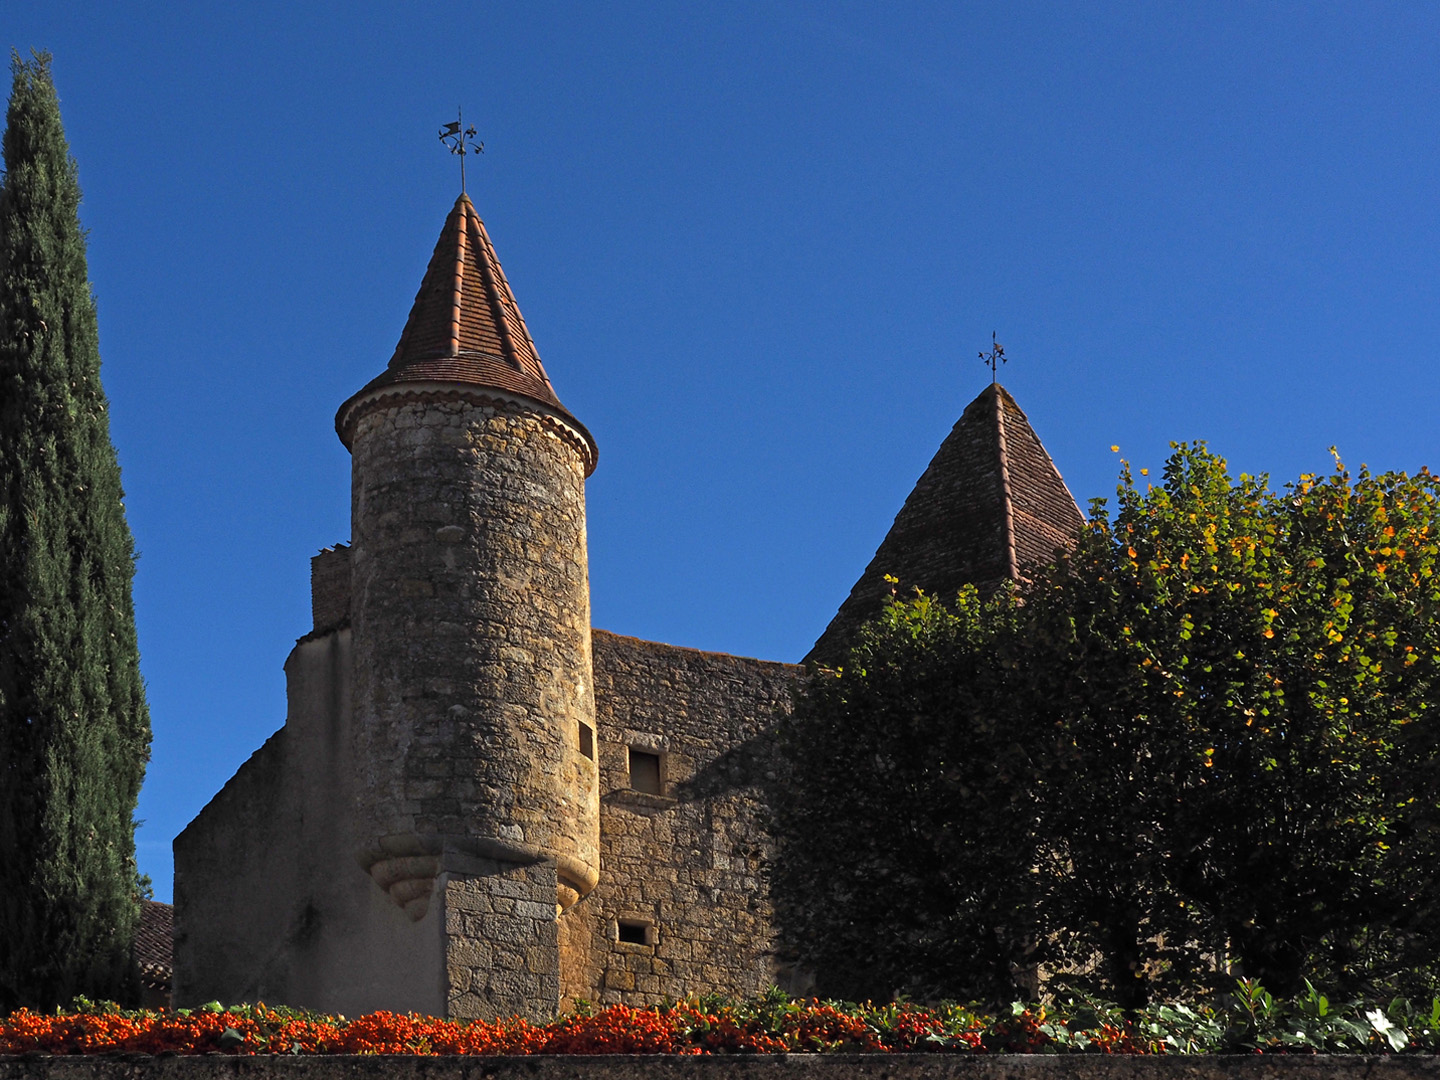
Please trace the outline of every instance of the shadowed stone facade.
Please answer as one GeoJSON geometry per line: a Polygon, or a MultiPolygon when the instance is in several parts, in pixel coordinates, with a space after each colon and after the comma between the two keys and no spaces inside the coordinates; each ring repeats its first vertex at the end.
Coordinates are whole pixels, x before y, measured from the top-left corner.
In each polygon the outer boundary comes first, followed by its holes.
{"type": "MultiPolygon", "coordinates": [[[[336,429],[352,455],[352,540],[312,559],[312,626],[287,659],[287,719],[175,841],[175,1004],[256,999],[354,1014],[381,1008],[462,1017],[549,1016],[576,999],[643,1004],[693,993],[749,994],[796,977],[777,966],[766,882],[765,790],[776,773],[770,731],[788,702],[799,668],[627,638],[590,627],[584,484],[598,457],[591,435],[556,398],[478,215],[462,195],[448,219],[388,368],[340,407],[336,429]]],[[[888,592],[884,574],[945,594],[970,581],[989,589],[1051,555],[1082,523],[1074,502],[1013,398],[995,385],[970,404],[903,508],[890,534],[811,655],[831,661],[888,592]]]]}

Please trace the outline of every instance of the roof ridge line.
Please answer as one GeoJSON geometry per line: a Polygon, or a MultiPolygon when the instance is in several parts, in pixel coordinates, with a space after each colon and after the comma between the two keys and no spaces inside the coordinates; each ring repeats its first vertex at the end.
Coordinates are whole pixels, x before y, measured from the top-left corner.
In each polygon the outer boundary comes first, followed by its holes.
{"type": "Polygon", "coordinates": [[[1017,583],[1020,579],[1016,545],[1012,491],[1009,473],[1007,440],[1004,410],[1003,389],[997,383],[993,384],[998,448],[1004,537],[1009,578],[1017,583]]]}
{"type": "Polygon", "coordinates": [[[450,323],[450,355],[459,355],[466,255],[468,244],[468,231],[465,211],[457,204],[458,218],[457,225],[459,232],[456,248],[456,260],[452,296],[452,313],[450,323]]]}
{"type": "MultiPolygon", "coordinates": [[[[508,295],[515,307],[519,332],[524,338],[524,344],[530,353],[538,358],[538,350],[528,329],[528,325],[520,313],[511,287],[495,252],[483,220],[470,202],[479,235],[488,254],[485,272],[498,274],[499,280],[494,283],[494,304],[500,307],[502,316],[504,315],[501,282],[504,286],[503,294],[508,295]]],[[[497,329],[504,335],[504,340],[509,343],[512,355],[519,356],[513,329],[506,318],[497,329]]],[[[544,383],[553,390],[548,374],[541,365],[539,374],[544,383]]]]}
{"type": "MultiPolygon", "coordinates": [[[[467,198],[467,202],[473,215],[478,234],[477,238],[482,248],[482,252],[477,252],[477,261],[487,302],[491,310],[497,332],[503,344],[503,354],[509,364],[519,366],[514,337],[511,331],[498,284],[495,279],[495,272],[498,267],[498,259],[494,254],[492,245],[488,243],[488,236],[478,215],[467,198]]],[[[465,215],[467,231],[470,226],[469,215],[465,215]]]]}

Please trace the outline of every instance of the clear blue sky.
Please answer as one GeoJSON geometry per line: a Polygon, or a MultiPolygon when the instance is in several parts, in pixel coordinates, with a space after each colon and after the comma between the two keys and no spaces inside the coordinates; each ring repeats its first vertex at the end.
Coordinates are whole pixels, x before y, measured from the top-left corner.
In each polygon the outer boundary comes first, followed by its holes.
{"type": "Polygon", "coordinates": [[[80,168],[104,369],[140,560],[135,596],[156,741],[141,805],[140,861],[170,898],[169,841],[284,718],[283,659],[308,624],[308,557],[348,534],[348,458],[331,427],[336,406],[387,363],[458,181],[435,133],[461,103],[487,144],[469,182],[560,398],[597,436],[601,461],[588,489],[595,625],[661,641],[791,661],[801,657],[845,595],[950,425],[989,378],[976,356],[995,330],[1013,360],[1002,372],[1081,503],[1113,491],[1118,456],[1158,467],[1172,439],[1206,439],[1239,470],[1270,472],[1277,482],[1329,466],[1328,445],[1379,470],[1436,466],[1440,317],[1440,6],[1408,3],[434,3],[0,3],[6,44],[51,49],[68,135],[80,168]]]}

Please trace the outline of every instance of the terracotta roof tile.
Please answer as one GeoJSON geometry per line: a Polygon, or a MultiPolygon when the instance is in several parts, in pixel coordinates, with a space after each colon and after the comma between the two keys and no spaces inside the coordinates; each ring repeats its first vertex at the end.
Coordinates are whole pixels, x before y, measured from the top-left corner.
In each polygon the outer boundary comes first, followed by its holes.
{"type": "Polygon", "coordinates": [[[1006,579],[1020,578],[1026,567],[1046,562],[1079,531],[1084,519],[1044,447],[1010,394],[994,383],[969,404],[915,486],[869,565],[805,660],[837,662],[857,628],[878,612],[891,587],[884,579],[887,574],[899,579],[901,593],[915,586],[944,599],[952,599],[963,584],[974,584],[983,592],[993,592],[1006,579]]]}
{"type": "Polygon", "coordinates": [[[134,955],[143,982],[149,986],[168,989],[173,974],[173,906],[161,902],[141,900],[141,916],[134,944],[134,955]]]}
{"type": "Polygon", "coordinates": [[[342,406],[336,421],[345,416],[351,402],[374,389],[406,383],[441,382],[492,388],[528,398],[549,408],[578,430],[594,449],[590,434],[561,404],[544,369],[484,225],[467,195],[461,194],[447,218],[398,343],[386,369],[342,406]]]}

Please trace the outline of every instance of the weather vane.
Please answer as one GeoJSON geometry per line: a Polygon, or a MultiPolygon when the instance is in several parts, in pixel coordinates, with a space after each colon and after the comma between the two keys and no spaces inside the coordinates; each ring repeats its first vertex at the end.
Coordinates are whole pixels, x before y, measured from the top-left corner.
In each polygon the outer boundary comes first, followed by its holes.
{"type": "Polygon", "coordinates": [[[483,153],[484,144],[476,139],[476,130],[473,125],[463,129],[463,114],[457,106],[457,121],[448,123],[440,130],[439,139],[447,146],[451,153],[460,156],[460,165],[462,194],[466,192],[465,155],[483,153]]]}
{"type": "Polygon", "coordinates": [[[996,340],[996,334],[992,331],[992,350],[988,353],[981,351],[978,356],[992,371],[992,385],[997,381],[998,367],[1007,362],[1003,347],[996,340]]]}

